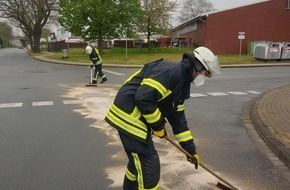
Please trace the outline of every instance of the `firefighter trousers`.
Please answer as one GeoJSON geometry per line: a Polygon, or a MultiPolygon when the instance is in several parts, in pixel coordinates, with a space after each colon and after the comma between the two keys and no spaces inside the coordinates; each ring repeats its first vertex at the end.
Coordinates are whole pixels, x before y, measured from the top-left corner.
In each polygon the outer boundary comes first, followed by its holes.
{"type": "Polygon", "coordinates": [[[160,172],[160,163],[158,154],[154,146],[152,139],[151,138],[148,144],[146,144],[134,139],[126,135],[119,131],[120,138],[129,160],[128,162],[123,185],[123,190],[156,190],[159,188],[160,172]]]}
{"type": "Polygon", "coordinates": [[[93,77],[93,81],[97,81],[98,77],[102,78],[106,77],[105,76],[102,70],[102,63],[100,64],[94,65],[95,68],[93,77]]]}

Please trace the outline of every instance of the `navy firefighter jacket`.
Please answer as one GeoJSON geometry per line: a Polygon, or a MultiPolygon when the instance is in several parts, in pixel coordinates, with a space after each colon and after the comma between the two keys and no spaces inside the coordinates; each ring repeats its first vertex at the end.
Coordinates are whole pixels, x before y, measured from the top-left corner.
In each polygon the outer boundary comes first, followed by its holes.
{"type": "Polygon", "coordinates": [[[103,63],[103,61],[97,48],[92,48],[92,52],[89,56],[89,58],[92,62],[93,64],[97,65],[103,63]]]}
{"type": "Polygon", "coordinates": [[[179,63],[166,62],[162,59],[147,64],[128,79],[125,82],[118,92],[112,105],[106,116],[105,120],[112,126],[121,132],[126,134],[133,138],[146,143],[152,138],[151,135],[152,130],[160,131],[163,127],[165,117],[172,127],[174,135],[182,147],[190,153],[195,154],[195,147],[191,133],[188,128],[184,110],[185,110],[184,101],[189,98],[190,88],[190,83],[192,80],[192,65],[188,59],[184,59],[179,63]]]}

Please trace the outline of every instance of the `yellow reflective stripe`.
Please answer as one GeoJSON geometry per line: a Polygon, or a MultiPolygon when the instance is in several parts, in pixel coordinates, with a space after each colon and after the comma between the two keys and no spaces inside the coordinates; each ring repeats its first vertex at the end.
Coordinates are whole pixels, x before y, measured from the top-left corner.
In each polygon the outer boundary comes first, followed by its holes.
{"type": "MultiPolygon", "coordinates": [[[[99,53],[99,51],[96,47],[95,50],[99,58],[99,61],[96,62],[96,65],[98,65],[103,62],[103,61],[99,53]]],[[[93,60],[97,60],[97,58],[93,58],[93,60]]]]}
{"type": "Polygon", "coordinates": [[[183,142],[193,139],[193,138],[190,131],[189,130],[184,132],[183,132],[176,135],[175,136],[177,140],[179,143],[182,142],[183,142]]]}
{"type": "Polygon", "coordinates": [[[143,139],[146,140],[147,134],[147,132],[145,132],[135,127],[128,124],[116,117],[110,112],[108,112],[106,116],[108,119],[118,126],[126,131],[128,131],[130,133],[143,139]]]}
{"type": "Polygon", "coordinates": [[[159,92],[162,96],[163,97],[164,97],[167,91],[167,89],[159,82],[153,79],[147,78],[143,79],[143,80],[141,84],[142,85],[144,84],[154,88],[159,91],[159,92]]]}
{"type": "Polygon", "coordinates": [[[142,68],[137,71],[126,80],[123,84],[127,83],[128,81],[132,80],[132,78],[141,72],[142,68]]]}
{"type": "Polygon", "coordinates": [[[156,110],[151,114],[146,114],[146,115],[144,114],[143,116],[146,120],[148,123],[154,123],[158,121],[158,119],[159,121],[161,117],[161,113],[159,109],[160,108],[156,108],[156,110]]]}
{"type": "Polygon", "coordinates": [[[184,111],[185,109],[185,105],[183,104],[181,104],[177,106],[177,111],[184,111]]]}
{"type": "MultiPolygon", "coordinates": [[[[132,154],[134,161],[135,167],[137,171],[137,178],[138,186],[138,190],[158,190],[159,188],[159,181],[158,184],[154,187],[149,189],[145,189],[144,186],[143,175],[141,162],[137,153],[132,153],[132,154]]],[[[136,175],[132,174],[127,168],[126,172],[126,176],[132,181],[135,181],[136,179],[136,175]]]]}
{"type": "Polygon", "coordinates": [[[141,113],[136,106],[133,111],[130,115],[135,118],[138,119],[141,117],[141,113]]]}
{"type": "Polygon", "coordinates": [[[144,189],[143,173],[142,170],[141,163],[139,157],[137,153],[132,153],[132,155],[134,159],[135,168],[136,168],[138,174],[137,175],[138,189],[144,189]]]}
{"type": "Polygon", "coordinates": [[[164,96],[158,101],[160,101],[168,96],[172,93],[172,91],[168,89],[164,96]]]}
{"type": "Polygon", "coordinates": [[[127,169],[126,168],[126,173],[125,174],[128,179],[132,181],[136,181],[136,176],[127,169]]]}
{"type": "Polygon", "coordinates": [[[127,122],[133,125],[135,125],[141,129],[143,129],[145,131],[149,130],[148,129],[146,125],[139,120],[138,120],[139,118],[132,117],[132,115],[130,115],[123,111],[113,104],[111,107],[111,110],[115,113],[121,118],[125,120],[127,122]]]}

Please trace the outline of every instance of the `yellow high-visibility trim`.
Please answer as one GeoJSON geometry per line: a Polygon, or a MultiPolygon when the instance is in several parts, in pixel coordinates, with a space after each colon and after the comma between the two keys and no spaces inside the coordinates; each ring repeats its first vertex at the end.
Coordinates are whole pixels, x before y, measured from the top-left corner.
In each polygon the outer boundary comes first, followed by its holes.
{"type": "Polygon", "coordinates": [[[130,76],[123,84],[127,83],[128,81],[132,80],[133,77],[137,75],[141,72],[142,68],[140,69],[130,76]]]}
{"type": "Polygon", "coordinates": [[[132,134],[136,136],[141,138],[142,139],[146,140],[147,134],[147,132],[144,132],[144,131],[132,126],[127,123],[126,123],[118,118],[119,117],[115,117],[111,112],[107,112],[109,113],[106,115],[108,119],[116,125],[132,134]]]}
{"type": "Polygon", "coordinates": [[[135,118],[138,119],[141,117],[141,113],[136,106],[133,111],[130,115],[135,118]]]}
{"type": "Polygon", "coordinates": [[[172,93],[172,91],[168,89],[164,96],[158,101],[160,101],[167,97],[168,96],[172,93]]]}
{"type": "Polygon", "coordinates": [[[132,173],[127,169],[126,168],[126,173],[125,174],[127,178],[131,181],[136,181],[137,180],[136,175],[132,173]]]}
{"type": "Polygon", "coordinates": [[[161,113],[159,109],[160,108],[156,108],[156,110],[151,114],[147,114],[142,116],[146,119],[146,121],[149,123],[154,123],[158,121],[158,119],[159,121],[161,117],[161,113]]]}
{"type": "Polygon", "coordinates": [[[134,159],[135,168],[136,168],[138,174],[137,175],[138,189],[142,189],[143,190],[144,188],[143,174],[142,169],[141,163],[139,157],[137,153],[132,153],[132,155],[134,159]]]}
{"type": "Polygon", "coordinates": [[[141,84],[142,85],[144,84],[154,88],[159,91],[159,92],[162,96],[163,97],[164,97],[167,91],[167,89],[159,82],[153,79],[149,78],[145,78],[145,80],[144,78],[141,84]]]}
{"type": "Polygon", "coordinates": [[[147,126],[142,122],[140,121],[138,117],[132,117],[132,115],[130,115],[123,111],[113,104],[110,109],[117,115],[121,118],[128,122],[129,123],[133,125],[135,125],[142,129],[146,131],[148,130],[147,126]]]}
{"type": "MultiPolygon", "coordinates": [[[[134,161],[135,167],[137,171],[137,178],[138,186],[138,190],[158,190],[159,188],[159,181],[158,184],[154,187],[149,189],[145,189],[144,186],[144,184],[143,175],[141,162],[137,153],[132,153],[132,154],[134,161]]],[[[132,174],[127,168],[126,175],[128,177],[127,175],[127,171],[131,173],[129,174],[132,174]]],[[[136,180],[136,176],[133,174],[135,176],[135,180],[136,180]]]]}
{"type": "Polygon", "coordinates": [[[175,136],[178,142],[180,143],[181,142],[185,142],[189,140],[193,139],[193,138],[190,131],[189,130],[184,132],[183,132],[176,135],[175,136]]]}
{"type": "Polygon", "coordinates": [[[183,104],[181,104],[177,106],[177,111],[184,111],[185,109],[185,105],[183,104]]]}

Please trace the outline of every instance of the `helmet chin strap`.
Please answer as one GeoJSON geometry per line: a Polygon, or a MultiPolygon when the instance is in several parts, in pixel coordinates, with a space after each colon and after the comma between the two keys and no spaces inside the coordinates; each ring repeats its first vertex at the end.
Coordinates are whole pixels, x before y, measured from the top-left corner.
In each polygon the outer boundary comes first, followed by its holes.
{"type": "Polygon", "coordinates": [[[195,58],[193,66],[193,71],[192,76],[193,74],[193,80],[199,75],[199,71],[203,70],[201,69],[206,69],[204,67],[197,58],[195,58]]]}
{"type": "Polygon", "coordinates": [[[194,70],[194,71],[192,75],[192,80],[191,83],[199,74],[199,73],[196,69],[195,67],[194,70]]]}

